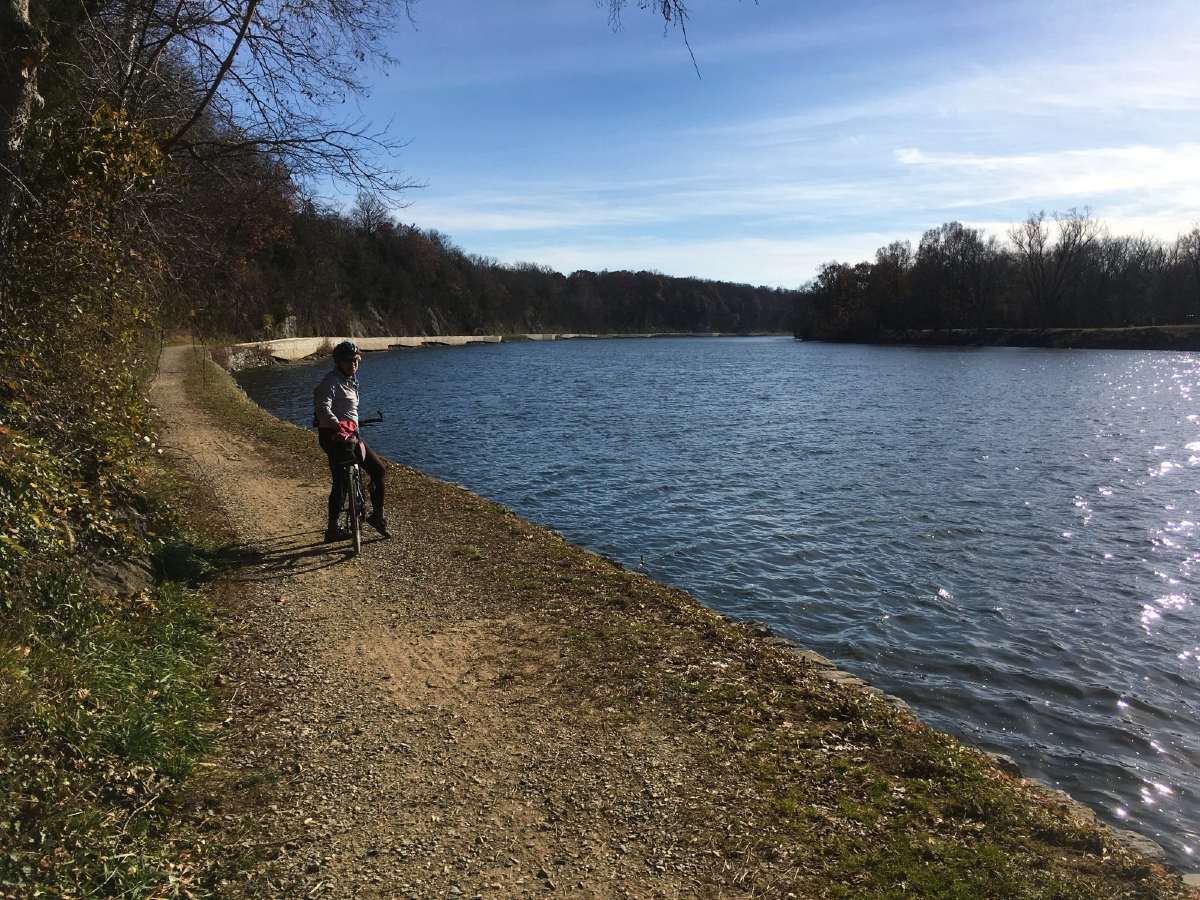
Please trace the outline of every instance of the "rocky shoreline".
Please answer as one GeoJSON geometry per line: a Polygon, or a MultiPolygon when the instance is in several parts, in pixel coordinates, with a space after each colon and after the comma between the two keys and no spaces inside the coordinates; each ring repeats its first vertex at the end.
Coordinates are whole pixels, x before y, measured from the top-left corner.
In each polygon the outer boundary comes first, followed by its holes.
{"type": "MultiPolygon", "coordinates": [[[[1074,799],[1067,793],[1035,779],[1024,777],[1017,762],[1006,754],[990,751],[984,751],[1000,770],[1013,777],[1021,780],[1032,789],[1042,793],[1051,801],[1061,804],[1066,815],[1080,823],[1105,829],[1114,839],[1136,852],[1159,863],[1167,863],[1167,852],[1154,840],[1134,830],[1117,828],[1102,821],[1090,807],[1074,799]]],[[[819,676],[833,683],[852,686],[882,699],[903,714],[917,718],[909,704],[901,698],[884,692],[855,675],[839,668],[833,661],[786,638],[774,634],[766,624],[757,622],[752,625],[761,634],[782,648],[794,653],[814,668],[819,676]]],[[[1200,888],[1200,873],[1184,875],[1186,883],[1200,888]]]]}

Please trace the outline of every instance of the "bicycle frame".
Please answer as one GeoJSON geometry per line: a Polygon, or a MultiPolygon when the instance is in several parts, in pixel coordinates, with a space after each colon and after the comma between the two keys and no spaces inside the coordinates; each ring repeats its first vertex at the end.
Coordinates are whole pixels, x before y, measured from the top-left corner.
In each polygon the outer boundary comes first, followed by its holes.
{"type": "MultiPolygon", "coordinates": [[[[358,438],[351,443],[352,455],[351,461],[342,466],[342,475],[346,499],[343,512],[346,529],[351,535],[354,556],[361,552],[362,540],[362,525],[366,517],[362,470],[358,460],[358,438]]],[[[378,424],[383,421],[382,411],[378,411],[375,418],[359,421],[359,427],[378,424]]]]}
{"type": "Polygon", "coordinates": [[[365,499],[363,491],[362,469],[356,461],[343,468],[343,477],[345,486],[346,500],[345,516],[346,530],[350,533],[353,546],[353,552],[356,556],[361,552],[362,536],[362,523],[365,518],[365,499]]]}

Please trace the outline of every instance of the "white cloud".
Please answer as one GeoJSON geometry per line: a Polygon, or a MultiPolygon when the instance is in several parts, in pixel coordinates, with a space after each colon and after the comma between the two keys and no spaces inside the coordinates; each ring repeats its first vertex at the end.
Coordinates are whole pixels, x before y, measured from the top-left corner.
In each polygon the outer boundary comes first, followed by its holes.
{"type": "Polygon", "coordinates": [[[1200,170],[1200,144],[1187,143],[1169,147],[1137,146],[1096,148],[1031,154],[988,155],[925,151],[919,148],[900,148],[893,153],[899,165],[920,169],[946,192],[948,204],[988,205],[1024,201],[1040,205],[1063,200],[1099,207],[1114,194],[1137,192],[1143,204],[1151,207],[1200,201],[1200,190],[1195,173],[1200,170]]]}
{"type": "Polygon", "coordinates": [[[848,220],[884,224],[900,219],[937,225],[945,218],[1021,216],[1029,210],[1091,206],[1101,217],[1118,216],[1123,221],[1141,220],[1149,231],[1160,234],[1195,216],[1200,208],[1200,144],[1181,144],[1169,147],[1133,146],[1009,154],[979,154],[932,151],[916,147],[899,148],[875,167],[857,161],[810,176],[804,165],[777,164],[779,172],[763,172],[759,161],[715,160],[708,175],[622,182],[608,179],[545,180],[509,185],[507,191],[474,191],[416,196],[406,216],[458,236],[495,233],[668,228],[694,233],[700,223],[759,234],[802,227],[805,231],[848,220]]]}
{"type": "Polygon", "coordinates": [[[755,147],[809,141],[826,130],[840,126],[887,128],[916,132],[945,129],[979,135],[1019,135],[1032,128],[1040,132],[1047,118],[1057,119],[1057,128],[1085,128],[1099,121],[1112,122],[1132,114],[1163,115],[1200,112],[1200,80],[1196,76],[1196,60],[1200,58],[1200,42],[1185,28],[1180,35],[1163,35],[1153,44],[1093,50],[1094,62],[1066,62],[1023,59],[997,66],[978,65],[949,75],[927,76],[924,81],[855,98],[842,97],[834,104],[807,103],[811,93],[797,85],[798,109],[697,128],[695,135],[732,137],[755,147]]]}
{"type": "Polygon", "coordinates": [[[626,183],[603,179],[577,180],[568,186],[556,181],[530,182],[504,193],[482,191],[414,198],[407,215],[450,233],[486,231],[506,232],[637,226],[719,220],[733,221],[751,219],[759,225],[816,220],[826,215],[815,211],[836,207],[855,209],[880,202],[884,194],[871,180],[822,182],[782,177],[764,179],[734,170],[715,176],[626,183]]]}

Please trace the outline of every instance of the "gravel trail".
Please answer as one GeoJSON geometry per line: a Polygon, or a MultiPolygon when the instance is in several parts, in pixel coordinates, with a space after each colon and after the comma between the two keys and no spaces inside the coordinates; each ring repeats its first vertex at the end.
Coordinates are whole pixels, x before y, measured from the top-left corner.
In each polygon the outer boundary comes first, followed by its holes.
{"type": "Polygon", "coordinates": [[[404,509],[403,484],[394,485],[388,500],[394,538],[385,542],[372,533],[360,558],[351,558],[343,545],[320,545],[326,482],[278,472],[253,442],[216,426],[183,389],[189,349],[166,348],[151,395],[163,423],[163,439],[215,496],[248,561],[231,574],[240,600],[231,652],[238,660],[228,766],[278,775],[259,821],[260,841],[273,846],[251,893],[284,897],[457,896],[692,896],[706,892],[689,873],[696,864],[676,851],[669,789],[687,778],[688,763],[670,737],[640,723],[624,729],[580,728],[577,720],[542,699],[536,676],[546,652],[535,628],[509,615],[498,619],[478,585],[463,575],[461,560],[445,558],[404,509]]]}

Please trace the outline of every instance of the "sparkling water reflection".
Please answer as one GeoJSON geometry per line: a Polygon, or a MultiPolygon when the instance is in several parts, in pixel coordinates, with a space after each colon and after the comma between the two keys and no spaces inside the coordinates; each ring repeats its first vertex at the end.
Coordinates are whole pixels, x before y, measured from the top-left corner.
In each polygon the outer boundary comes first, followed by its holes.
{"type": "MultiPolygon", "coordinates": [[[[1200,380],[1200,357],[1190,354],[1087,351],[922,349],[800,344],[787,339],[703,339],[527,344],[367,355],[361,375],[368,406],[391,412],[375,444],[395,459],[468,486],[573,539],[691,592],[718,610],[766,621],[912,703],[926,720],[977,745],[1010,753],[1027,772],[1063,788],[1111,820],[1154,836],[1185,867],[1200,840],[1200,614],[1196,609],[1200,501],[1200,422],[1191,397],[1200,380]]],[[[241,382],[256,400],[282,416],[307,425],[314,367],[246,373],[241,382]]]]}

